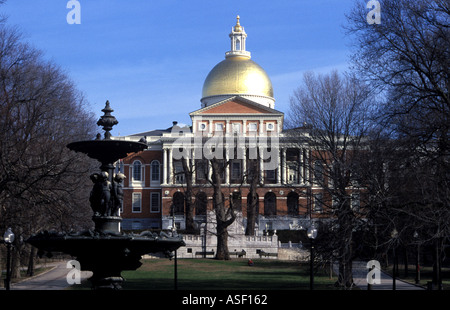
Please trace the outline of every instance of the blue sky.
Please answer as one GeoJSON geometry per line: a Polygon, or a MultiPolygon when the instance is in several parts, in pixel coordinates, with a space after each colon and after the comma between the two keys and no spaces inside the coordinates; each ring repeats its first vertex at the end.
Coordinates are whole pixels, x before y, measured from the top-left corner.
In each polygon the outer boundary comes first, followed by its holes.
{"type": "Polygon", "coordinates": [[[190,124],[189,113],[200,108],[200,102],[203,83],[210,70],[223,59],[230,46],[228,35],[238,16],[248,35],[247,48],[252,54],[252,59],[265,69],[273,83],[276,109],[288,113],[290,95],[300,85],[304,71],[328,72],[334,69],[342,71],[348,67],[351,43],[341,26],[346,23],[345,15],[353,6],[355,0],[276,0],[243,0],[239,1],[195,0],[120,0],[79,0],[81,7],[81,24],[69,25],[65,19],[70,10],[66,8],[67,0],[7,0],[0,10],[8,19],[8,24],[18,26],[27,41],[44,52],[45,57],[53,61],[65,70],[85,96],[96,115],[101,116],[105,101],[109,100],[119,123],[113,130],[113,135],[126,135],[150,130],[170,127],[173,121],[190,124]]]}

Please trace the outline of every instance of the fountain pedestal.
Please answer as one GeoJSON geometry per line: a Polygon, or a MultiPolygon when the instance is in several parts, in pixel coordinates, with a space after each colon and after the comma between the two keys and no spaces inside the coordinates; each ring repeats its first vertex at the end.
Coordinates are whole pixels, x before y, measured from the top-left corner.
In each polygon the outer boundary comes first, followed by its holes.
{"type": "Polygon", "coordinates": [[[119,233],[120,231],[120,225],[122,221],[122,218],[117,216],[95,216],[94,215],[93,220],[95,224],[95,231],[99,232],[108,233],[119,233]]]}

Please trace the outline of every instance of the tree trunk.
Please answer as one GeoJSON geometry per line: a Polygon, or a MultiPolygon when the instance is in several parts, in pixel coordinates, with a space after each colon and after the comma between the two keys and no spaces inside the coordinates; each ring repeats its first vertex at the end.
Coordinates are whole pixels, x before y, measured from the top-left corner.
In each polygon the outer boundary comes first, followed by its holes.
{"type": "Polygon", "coordinates": [[[185,197],[186,225],[186,229],[187,233],[195,233],[196,229],[194,221],[194,206],[192,200],[193,193],[192,180],[193,174],[191,160],[184,158],[182,160],[183,169],[185,178],[186,186],[185,197]]]}
{"type": "Polygon", "coordinates": [[[352,260],[351,256],[352,252],[351,247],[351,241],[349,245],[346,244],[341,247],[341,256],[339,260],[339,266],[338,285],[345,288],[349,288],[352,287],[353,282],[352,267],[352,260]]]}
{"type": "Polygon", "coordinates": [[[245,235],[252,236],[255,234],[255,226],[258,214],[257,213],[257,206],[259,202],[258,200],[257,191],[256,193],[258,183],[259,169],[258,170],[259,165],[257,160],[249,160],[249,167],[248,171],[247,176],[250,176],[250,183],[249,194],[250,201],[247,201],[247,224],[245,232],[245,235]]]}
{"type": "Polygon", "coordinates": [[[29,257],[29,259],[27,271],[27,276],[33,276],[34,274],[34,263],[35,251],[35,247],[33,246],[31,246],[29,257]]]}
{"type": "Polygon", "coordinates": [[[433,272],[432,281],[435,286],[438,290],[442,289],[441,268],[441,259],[439,243],[439,238],[437,238],[434,242],[434,255],[433,272]]]}
{"type": "Polygon", "coordinates": [[[217,248],[216,259],[223,260],[229,260],[230,258],[228,248],[228,234],[227,227],[233,223],[235,219],[234,210],[233,212],[232,204],[230,204],[230,208],[226,209],[221,187],[221,180],[220,176],[221,168],[218,161],[215,159],[211,159],[212,173],[212,184],[214,192],[214,208],[216,215],[217,244],[217,248]]]}
{"type": "Polygon", "coordinates": [[[15,245],[11,250],[11,279],[19,279],[21,278],[20,271],[20,249],[18,245],[16,248],[17,243],[17,241],[15,245]]]}
{"type": "Polygon", "coordinates": [[[221,260],[228,260],[230,259],[228,247],[228,233],[227,228],[223,223],[222,221],[218,221],[217,224],[217,248],[216,259],[221,260]]]}
{"type": "Polygon", "coordinates": [[[339,268],[338,285],[345,288],[351,288],[353,284],[352,265],[352,240],[353,234],[352,230],[353,226],[353,215],[349,201],[344,199],[344,201],[341,206],[338,215],[338,221],[339,225],[338,234],[340,237],[337,242],[340,243],[339,250],[339,268]]]}
{"type": "Polygon", "coordinates": [[[408,260],[408,250],[407,246],[405,246],[403,247],[404,251],[404,276],[406,279],[409,275],[408,260]]]}

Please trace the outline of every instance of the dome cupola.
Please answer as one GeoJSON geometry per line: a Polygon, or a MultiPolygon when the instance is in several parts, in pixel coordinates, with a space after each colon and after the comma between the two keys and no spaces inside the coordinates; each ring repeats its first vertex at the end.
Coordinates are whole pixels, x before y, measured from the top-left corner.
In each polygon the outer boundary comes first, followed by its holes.
{"type": "Polygon", "coordinates": [[[251,59],[251,54],[246,49],[246,41],[247,35],[244,29],[240,24],[240,17],[237,15],[237,21],[229,36],[231,40],[231,50],[225,53],[225,59],[218,64],[210,71],[205,80],[202,93],[202,107],[205,107],[233,96],[237,95],[246,98],[270,108],[274,108],[273,88],[270,79],[264,69],[251,59]]]}

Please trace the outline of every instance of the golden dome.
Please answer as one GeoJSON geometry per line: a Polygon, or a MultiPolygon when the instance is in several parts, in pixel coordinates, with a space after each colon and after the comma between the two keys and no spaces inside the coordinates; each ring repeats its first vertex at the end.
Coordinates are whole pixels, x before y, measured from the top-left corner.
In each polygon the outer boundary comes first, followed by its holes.
{"type": "Polygon", "coordinates": [[[249,58],[251,57],[235,55],[236,56],[228,57],[213,68],[207,76],[203,86],[202,96],[203,98],[221,95],[251,95],[267,97],[273,98],[273,90],[271,81],[264,69],[249,58]]]}

